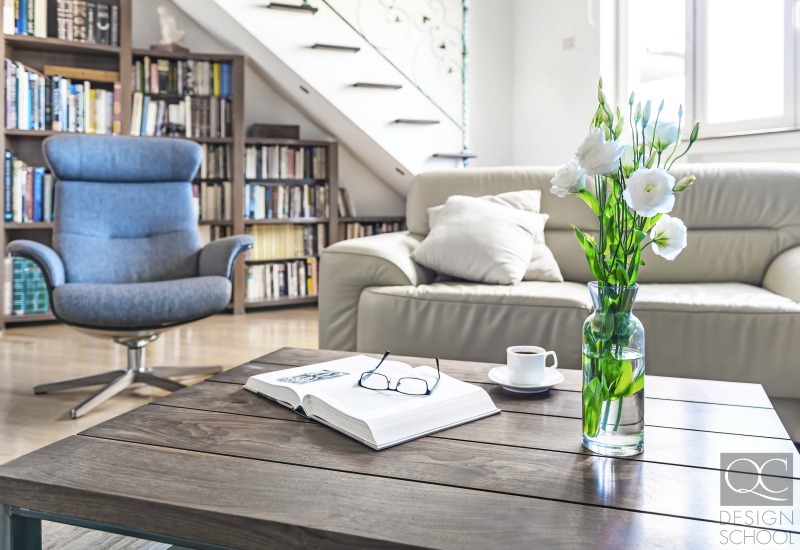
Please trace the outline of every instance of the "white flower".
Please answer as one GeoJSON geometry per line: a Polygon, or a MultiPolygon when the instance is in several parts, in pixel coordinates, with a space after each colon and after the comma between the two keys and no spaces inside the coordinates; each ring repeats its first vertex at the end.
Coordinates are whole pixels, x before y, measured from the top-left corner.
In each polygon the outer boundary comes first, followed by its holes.
{"type": "Polygon", "coordinates": [[[668,260],[674,260],[687,245],[687,229],[684,223],[680,219],[664,214],[659,220],[652,229],[650,235],[652,241],[652,248],[655,254],[660,256],[668,260]]]}
{"type": "Polygon", "coordinates": [[[576,153],[577,158],[580,164],[585,170],[587,175],[593,177],[599,175],[606,175],[617,170],[619,164],[619,160],[623,152],[623,146],[619,144],[614,140],[610,141],[606,141],[603,129],[599,128],[594,128],[586,137],[576,153]]]}
{"type": "Polygon", "coordinates": [[[580,165],[577,158],[572,158],[565,164],[559,167],[554,176],[550,181],[552,186],[550,192],[562,198],[569,194],[574,194],[581,190],[586,188],[586,182],[585,171],[580,165]]]}
{"type": "Polygon", "coordinates": [[[647,140],[652,142],[655,149],[660,153],[664,151],[668,147],[676,142],[679,131],[678,125],[672,122],[660,122],[655,130],[655,136],[653,125],[648,125],[645,129],[645,135],[647,140]]]}
{"type": "Polygon", "coordinates": [[[644,217],[652,217],[659,213],[664,214],[668,213],[672,210],[675,200],[673,189],[676,179],[662,168],[639,168],[627,179],[627,186],[623,193],[624,200],[636,213],[644,217]]]}

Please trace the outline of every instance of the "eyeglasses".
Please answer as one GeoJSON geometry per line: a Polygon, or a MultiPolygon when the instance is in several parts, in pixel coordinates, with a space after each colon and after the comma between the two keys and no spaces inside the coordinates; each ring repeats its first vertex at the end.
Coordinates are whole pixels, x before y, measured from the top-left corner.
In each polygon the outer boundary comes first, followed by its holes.
{"type": "Polygon", "coordinates": [[[390,355],[390,351],[386,351],[377,366],[372,370],[362,373],[358,383],[359,386],[367,389],[379,391],[384,390],[396,391],[403,394],[410,395],[430,395],[438,385],[441,378],[439,363],[439,358],[436,356],[437,379],[433,386],[429,386],[428,381],[417,377],[403,377],[398,379],[394,387],[391,387],[392,380],[388,377],[381,373],[376,372],[385,360],[390,355]]]}

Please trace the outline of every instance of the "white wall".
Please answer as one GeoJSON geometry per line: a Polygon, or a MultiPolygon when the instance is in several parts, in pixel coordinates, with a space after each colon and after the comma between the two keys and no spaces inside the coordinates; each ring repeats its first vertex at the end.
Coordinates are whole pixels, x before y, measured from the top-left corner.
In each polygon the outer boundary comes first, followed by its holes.
{"type": "Polygon", "coordinates": [[[596,88],[600,70],[599,25],[590,26],[587,15],[587,0],[514,0],[513,29],[513,79],[512,164],[517,165],[551,165],[564,163],[572,155],[585,135],[596,106],[596,88]]]}
{"type": "Polygon", "coordinates": [[[468,106],[469,150],[477,154],[477,158],[470,161],[469,166],[504,166],[513,164],[512,135],[514,78],[514,42],[512,32],[515,0],[472,0],[470,4],[468,55],[468,106]]]}
{"type": "MultiPolygon", "coordinates": [[[[252,67],[245,66],[245,125],[260,122],[300,125],[301,138],[309,139],[332,140],[331,136],[308,119],[268,85],[252,67]]],[[[348,188],[358,213],[362,215],[399,215],[405,212],[405,200],[355,158],[351,152],[340,146],[340,168],[339,172],[340,186],[348,188]]],[[[171,0],[134,0],[133,5],[133,47],[146,48],[159,42],[159,22],[156,7],[164,5],[176,19],[179,28],[187,31],[184,45],[194,52],[231,53],[230,49],[221,44],[180,10],[171,0]]]]}

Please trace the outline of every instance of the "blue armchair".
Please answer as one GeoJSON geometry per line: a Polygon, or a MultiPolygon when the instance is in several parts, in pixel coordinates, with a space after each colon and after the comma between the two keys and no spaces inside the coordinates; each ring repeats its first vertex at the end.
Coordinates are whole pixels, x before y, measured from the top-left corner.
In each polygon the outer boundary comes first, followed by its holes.
{"type": "Polygon", "coordinates": [[[58,319],[80,331],[110,339],[127,347],[128,360],[126,369],[35,386],[36,394],[95,385],[105,386],[69,412],[75,419],[135,383],[145,383],[171,391],[184,387],[167,376],[208,374],[221,371],[221,367],[149,367],[144,364],[143,347],[169,328],[198,320],[220,311],[230,302],[232,269],[237,256],[253,245],[251,236],[238,236],[220,239],[202,247],[192,200],[191,181],[199,168],[201,147],[192,141],[176,139],[74,135],[52,136],[43,142],[44,155],[56,178],[53,248],[26,239],[8,243],[9,254],[30,259],[42,268],[50,293],[53,312],[58,319]]]}

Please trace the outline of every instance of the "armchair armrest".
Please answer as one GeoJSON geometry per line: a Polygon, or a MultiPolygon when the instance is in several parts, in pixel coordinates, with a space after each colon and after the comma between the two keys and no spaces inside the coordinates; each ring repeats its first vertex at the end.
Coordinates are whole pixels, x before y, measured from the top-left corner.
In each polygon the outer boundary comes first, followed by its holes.
{"type": "Polygon", "coordinates": [[[49,247],[36,241],[26,240],[16,240],[11,242],[7,246],[7,252],[13,256],[25,258],[32,261],[42,269],[49,289],[65,284],[65,271],[63,262],[58,253],[49,247]]]}
{"type": "Polygon", "coordinates": [[[245,234],[218,239],[209,243],[200,250],[199,259],[198,272],[200,276],[221,276],[230,279],[234,263],[237,257],[246,250],[252,248],[254,241],[253,237],[245,234]]]}
{"type": "Polygon", "coordinates": [[[423,238],[406,232],[398,232],[339,242],[322,251],[320,266],[319,301],[320,348],[356,351],[356,336],[358,303],[362,292],[365,288],[374,286],[417,285],[430,283],[435,279],[435,273],[416,264],[411,258],[411,254],[423,238]]]}
{"type": "Polygon", "coordinates": [[[763,284],[764,288],[782,296],[792,299],[796,302],[800,303],[800,246],[786,250],[776,258],[772,262],[767,270],[763,284]]]}

